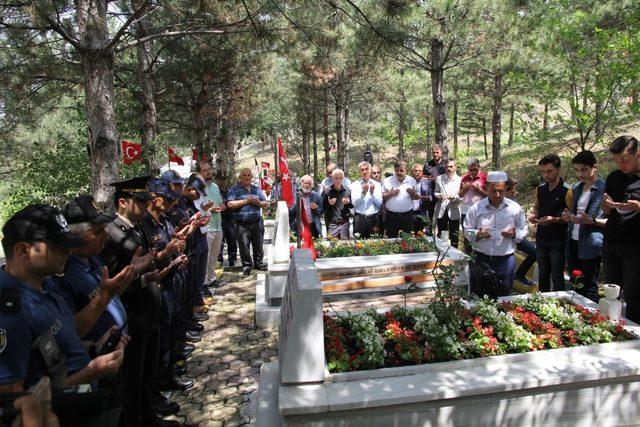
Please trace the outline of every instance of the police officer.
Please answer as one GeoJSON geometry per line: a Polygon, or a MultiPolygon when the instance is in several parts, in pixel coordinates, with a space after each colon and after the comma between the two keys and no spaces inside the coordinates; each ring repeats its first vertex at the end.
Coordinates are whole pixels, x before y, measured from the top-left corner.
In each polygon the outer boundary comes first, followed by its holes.
{"type": "MultiPolygon", "coordinates": [[[[172,189],[170,181],[154,178],[149,181],[149,189],[154,196],[147,208],[149,214],[140,222],[144,232],[151,237],[153,247],[157,252],[157,261],[159,266],[163,268],[169,268],[170,272],[160,281],[162,289],[162,324],[160,346],[160,390],[185,390],[193,387],[195,381],[188,379],[182,379],[174,374],[174,366],[178,360],[184,360],[188,355],[184,353],[184,341],[185,335],[184,326],[180,314],[182,310],[182,290],[185,283],[185,278],[182,271],[187,265],[188,259],[183,252],[185,245],[185,239],[174,236],[174,228],[167,218],[167,213],[177,201],[180,195],[172,189]]],[[[187,331],[189,341],[196,342],[200,340],[199,335],[187,331]]]]}
{"type": "Polygon", "coordinates": [[[83,245],[84,241],[70,232],[63,216],[56,208],[46,205],[30,205],[15,214],[4,224],[2,244],[6,258],[6,264],[0,271],[0,324],[2,328],[2,338],[0,342],[0,392],[18,392],[28,390],[44,375],[52,376],[55,387],[92,383],[99,378],[114,375],[122,364],[124,349],[128,341],[127,335],[122,338],[114,351],[91,360],[75,330],[73,314],[59,295],[44,289],[50,285],[44,283],[50,275],[62,273],[71,249],[83,245]]]}
{"type": "Polygon", "coordinates": [[[177,425],[176,422],[162,420],[161,417],[179,412],[179,405],[166,399],[159,391],[157,381],[159,355],[161,296],[159,281],[169,273],[168,268],[158,270],[155,264],[156,251],[152,250],[153,244],[151,235],[145,233],[139,223],[148,214],[147,206],[153,197],[148,189],[149,176],[142,176],[127,180],[111,183],[115,188],[114,201],[116,212],[116,218],[106,226],[107,236],[105,247],[100,256],[108,267],[110,276],[114,277],[132,263],[134,256],[151,254],[154,259],[154,266],[131,283],[121,296],[128,318],[127,328],[133,340],[127,347],[122,372],[121,391],[123,406],[123,425],[177,425]]]}

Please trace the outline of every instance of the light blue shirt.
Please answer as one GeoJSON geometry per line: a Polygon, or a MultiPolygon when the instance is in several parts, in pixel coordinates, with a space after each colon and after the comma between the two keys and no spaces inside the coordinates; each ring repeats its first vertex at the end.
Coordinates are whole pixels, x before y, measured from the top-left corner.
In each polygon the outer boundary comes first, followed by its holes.
{"type": "Polygon", "coordinates": [[[362,187],[364,183],[363,179],[359,179],[351,185],[351,200],[356,214],[371,215],[377,214],[382,204],[382,193],[381,184],[372,179],[368,179],[368,184],[374,186],[373,194],[369,191],[363,194],[362,187]]]}

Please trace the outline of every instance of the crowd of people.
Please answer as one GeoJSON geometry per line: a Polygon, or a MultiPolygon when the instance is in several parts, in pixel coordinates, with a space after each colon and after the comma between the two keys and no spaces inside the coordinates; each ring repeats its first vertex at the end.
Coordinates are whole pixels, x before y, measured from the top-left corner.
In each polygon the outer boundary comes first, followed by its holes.
{"type": "MultiPolygon", "coordinates": [[[[598,175],[598,161],[591,151],[581,151],[570,160],[577,183],[571,186],[563,180],[561,159],[555,154],[544,155],[537,163],[543,183],[535,188],[532,207],[527,213],[516,200],[518,181],[501,171],[483,172],[478,158],[467,159],[465,174],[459,175],[456,160],[444,158],[442,148],[435,145],[428,163],[412,165],[409,175],[406,162],[395,162],[393,172],[383,173],[379,166],[363,161],[358,164],[359,179],[351,182],[333,161],[327,165],[325,177],[314,192],[312,177],[304,176],[296,194],[304,200],[303,207],[311,219],[313,237],[321,236],[320,219],[324,217],[326,235],[341,239],[379,237],[395,238],[401,230],[434,234],[474,257],[470,286],[477,293],[485,292],[490,271],[494,288],[488,292],[496,296],[511,294],[514,279],[530,286],[535,284],[526,276],[537,262],[539,291],[567,290],[565,271],[579,271],[579,277],[570,279],[581,284],[574,289],[597,302],[601,265],[604,265],[604,282],[623,285],[628,319],[640,321],[640,290],[633,286],[639,281],[640,265],[634,245],[640,242],[640,153],[637,139],[622,135],[610,144],[609,153],[618,168],[603,180],[598,175]],[[514,253],[522,251],[524,258],[518,267],[514,253]],[[532,227],[534,239],[528,239],[532,227]]],[[[289,216],[295,218],[295,203],[289,216]]],[[[294,219],[291,230],[297,231],[294,219]]]]}
{"type": "MultiPolygon", "coordinates": [[[[161,392],[193,388],[185,364],[200,338],[215,288],[226,285],[216,270],[227,245],[227,265],[234,266],[239,255],[243,274],[267,269],[263,261],[263,210],[278,200],[282,189],[276,184],[269,199],[254,183],[251,169],[240,169],[237,183],[228,187],[223,176],[213,174],[212,165],[203,160],[187,180],[170,169],[157,178],[143,176],[114,183],[113,215],[107,213],[89,195],[76,197],[60,209],[44,204],[29,205],[8,219],[1,232],[6,263],[0,270],[0,389],[5,407],[49,419],[57,417],[67,425],[174,425],[165,418],[181,409],[161,392]],[[51,387],[51,402],[43,403],[34,390],[51,387]]],[[[305,210],[314,238],[323,235],[320,218],[324,218],[327,235],[342,239],[375,236],[397,237],[402,230],[434,234],[473,255],[471,289],[478,293],[510,294],[514,278],[531,285],[526,273],[537,262],[540,291],[565,290],[565,271],[579,270],[580,293],[597,301],[602,265],[604,282],[622,285],[628,320],[640,321],[640,161],[638,141],[632,136],[619,136],[609,145],[609,152],[617,168],[604,179],[599,177],[597,157],[590,151],[582,151],[570,160],[578,183],[570,187],[561,177],[561,159],[555,154],[545,155],[537,164],[544,182],[535,189],[533,209],[528,214],[516,200],[518,182],[502,171],[483,172],[478,159],[467,159],[466,172],[460,177],[455,160],[445,158],[440,147],[434,147],[430,161],[407,168],[405,161],[395,162],[393,172],[383,173],[380,167],[364,160],[358,164],[359,179],[350,181],[334,162],[327,165],[326,176],[314,191],[314,178],[305,174],[294,189],[295,204],[305,210]],[[516,270],[515,250],[522,251],[526,257],[516,270]],[[535,243],[528,238],[530,226],[535,228],[535,243]]],[[[291,214],[292,230],[296,230],[296,214],[291,214]]],[[[17,413],[4,411],[3,418],[17,413]]]]}
{"type": "Polygon", "coordinates": [[[3,424],[16,416],[58,420],[63,425],[90,425],[161,426],[179,424],[163,418],[178,412],[180,407],[163,392],[190,389],[195,381],[184,376],[187,372],[186,363],[200,338],[215,289],[226,284],[215,272],[223,253],[221,245],[227,244],[228,265],[234,266],[239,248],[243,274],[249,275],[252,269],[267,270],[262,261],[263,227],[261,211],[268,203],[263,193],[251,183],[253,173],[248,169],[241,170],[236,184],[228,189],[222,176],[214,176],[211,164],[203,161],[197,164],[197,171],[186,180],[170,169],[157,178],[143,176],[114,183],[113,215],[106,212],[88,195],[76,197],[60,209],[42,204],[28,205],[8,219],[1,232],[6,262],[0,270],[0,393],[3,398],[3,424]],[[51,393],[28,393],[43,386],[51,388],[51,393]]]}

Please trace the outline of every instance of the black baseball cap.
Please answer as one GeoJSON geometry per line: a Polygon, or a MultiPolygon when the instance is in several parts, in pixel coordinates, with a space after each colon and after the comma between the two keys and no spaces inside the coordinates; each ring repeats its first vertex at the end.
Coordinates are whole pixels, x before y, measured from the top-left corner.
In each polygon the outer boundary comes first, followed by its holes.
{"type": "Polygon", "coordinates": [[[151,177],[149,176],[139,176],[126,180],[110,183],[110,186],[115,187],[116,191],[124,196],[133,197],[143,201],[148,201],[154,199],[148,188],[148,184],[151,177]]]}
{"type": "Polygon", "coordinates": [[[73,224],[85,222],[89,222],[95,224],[104,224],[112,221],[116,217],[103,211],[95,201],[92,196],[84,195],[75,198],[66,205],[63,210],[63,215],[69,224],[73,224]]]}
{"type": "Polygon", "coordinates": [[[34,204],[24,208],[12,216],[5,224],[2,229],[3,235],[3,239],[12,240],[18,242],[24,242],[45,241],[59,247],[72,248],[83,246],[86,242],[80,237],[70,232],[68,226],[66,219],[58,209],[52,206],[43,204],[34,204]]]}

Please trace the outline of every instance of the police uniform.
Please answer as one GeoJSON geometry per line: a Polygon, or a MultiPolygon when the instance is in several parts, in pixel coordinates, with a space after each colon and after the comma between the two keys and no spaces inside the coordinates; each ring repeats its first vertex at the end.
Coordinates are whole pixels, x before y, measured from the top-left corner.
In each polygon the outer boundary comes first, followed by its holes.
{"type": "MultiPolygon", "coordinates": [[[[183,388],[190,388],[195,383],[191,380],[179,380],[174,374],[174,365],[179,360],[179,356],[184,345],[184,323],[182,315],[183,309],[183,300],[185,281],[185,272],[174,269],[161,280],[162,294],[162,306],[160,344],[160,367],[159,376],[161,388],[171,389],[174,385],[183,388]]],[[[166,216],[160,215],[157,220],[150,213],[139,223],[145,234],[151,236],[152,248],[159,252],[165,249],[171,240],[175,229],[166,216]]],[[[158,195],[174,200],[180,197],[178,193],[172,190],[169,181],[161,179],[151,179],[149,183],[149,190],[158,195]]],[[[166,268],[177,255],[158,261],[158,269],[166,268]]]]}
{"type": "MultiPolygon", "coordinates": [[[[76,333],[73,315],[62,298],[57,294],[44,290],[37,289],[6,272],[4,265],[0,270],[0,384],[5,385],[23,381],[25,390],[32,386],[44,375],[52,376],[54,386],[61,387],[65,372],[64,367],[71,374],[80,371],[88,365],[90,358],[76,333]]],[[[2,230],[5,239],[20,242],[47,241],[52,244],[62,247],[76,247],[84,244],[83,240],[69,233],[65,220],[57,209],[46,205],[32,205],[24,208],[7,221],[2,230]]]]}
{"type": "MultiPolygon", "coordinates": [[[[125,350],[125,356],[122,368],[121,392],[124,409],[123,418],[123,425],[139,425],[155,416],[154,404],[159,393],[156,376],[158,368],[160,333],[161,294],[159,283],[148,283],[141,277],[132,282],[120,297],[128,317],[128,331],[131,339],[125,350]]],[[[110,277],[115,276],[130,263],[138,247],[143,247],[142,255],[147,254],[153,245],[151,236],[145,234],[139,224],[132,223],[125,217],[118,215],[106,228],[108,239],[100,255],[109,270],[110,277]]],[[[126,198],[135,198],[145,202],[152,199],[147,187],[149,177],[138,177],[110,184],[116,188],[116,194],[126,198]]]]}

